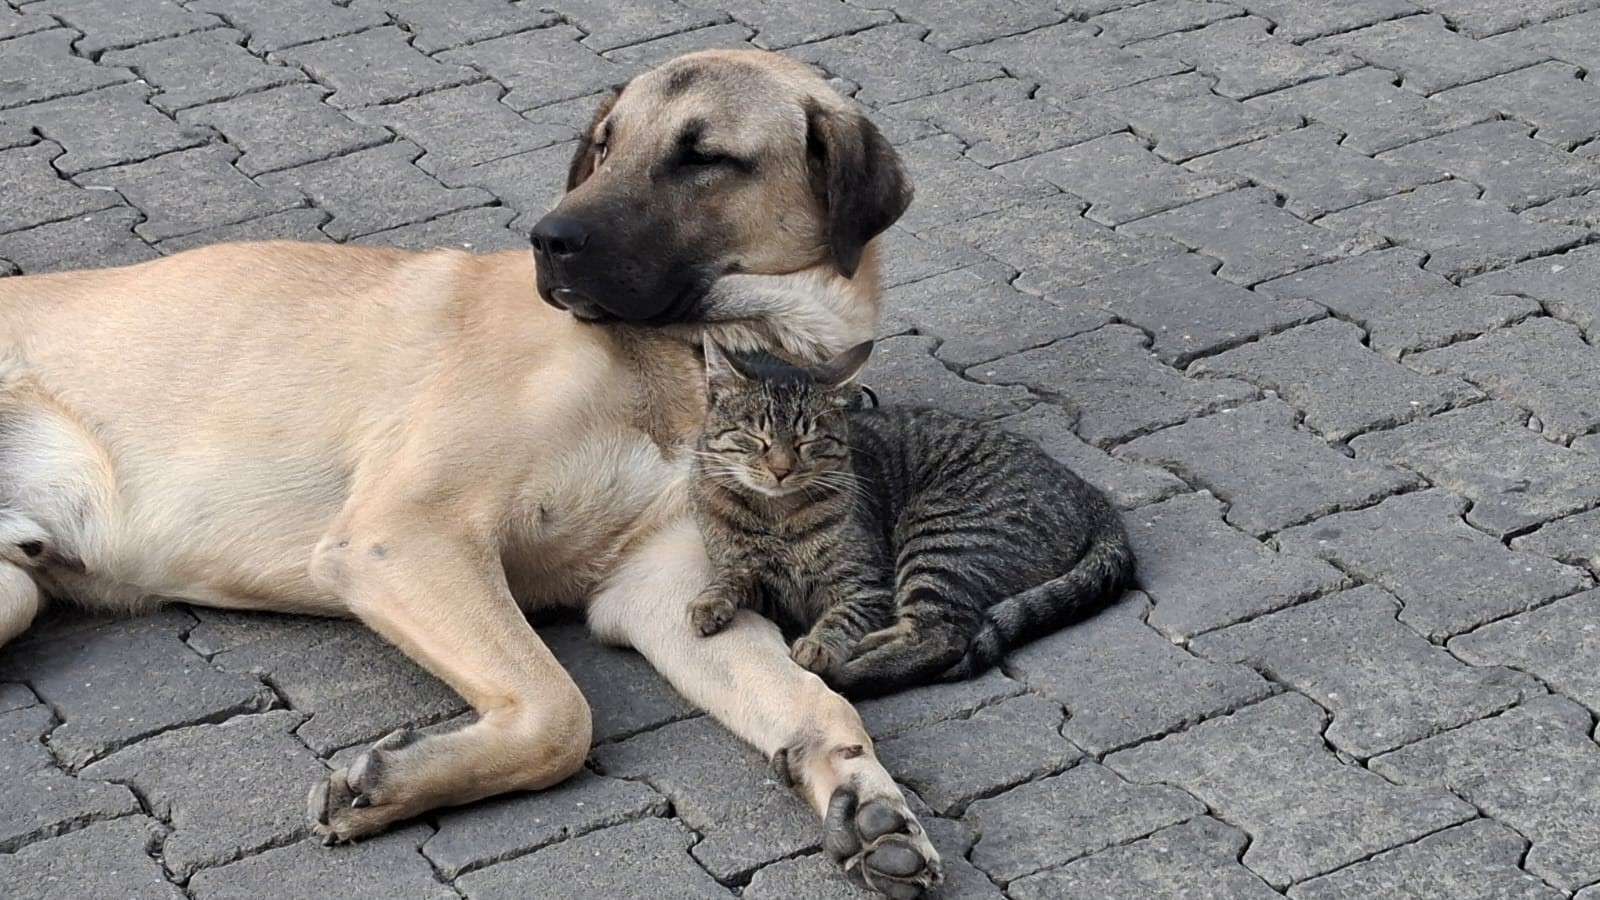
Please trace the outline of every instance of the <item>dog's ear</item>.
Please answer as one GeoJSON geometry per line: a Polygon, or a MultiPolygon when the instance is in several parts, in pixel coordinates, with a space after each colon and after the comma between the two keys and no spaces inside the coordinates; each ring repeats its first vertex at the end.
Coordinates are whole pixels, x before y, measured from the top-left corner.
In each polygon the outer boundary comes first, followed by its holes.
{"type": "Polygon", "coordinates": [[[627,84],[623,84],[613,87],[609,93],[601,100],[588,126],[580,136],[578,147],[573,156],[569,165],[566,190],[571,191],[590,177],[598,166],[604,148],[596,145],[594,136],[601,123],[611,111],[627,84]]]}
{"type": "Polygon", "coordinates": [[[897,154],[874,125],[854,110],[825,109],[815,101],[806,101],[807,126],[807,147],[813,187],[824,207],[831,252],[835,266],[846,278],[854,276],[866,244],[896,221],[910,204],[914,190],[897,154]]]}
{"type": "Polygon", "coordinates": [[[854,381],[864,369],[875,346],[873,340],[867,340],[852,347],[830,360],[811,369],[811,375],[819,383],[836,387],[845,385],[854,381]]]}

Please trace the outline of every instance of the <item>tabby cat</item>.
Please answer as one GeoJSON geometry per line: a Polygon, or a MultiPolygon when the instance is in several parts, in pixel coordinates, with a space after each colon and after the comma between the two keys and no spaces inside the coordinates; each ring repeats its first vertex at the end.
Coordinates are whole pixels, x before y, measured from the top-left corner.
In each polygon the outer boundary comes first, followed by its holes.
{"type": "Polygon", "coordinates": [[[883,693],[921,682],[969,677],[995,664],[1004,652],[1116,597],[1133,579],[1134,559],[1119,517],[1103,495],[1026,438],[929,408],[864,408],[855,382],[873,347],[864,342],[824,365],[801,369],[771,357],[734,357],[707,342],[708,412],[698,441],[692,487],[697,515],[715,574],[712,583],[690,608],[691,621],[703,635],[715,634],[741,606],[759,609],[794,633],[809,628],[792,646],[793,659],[847,693],[859,696],[883,693]]]}

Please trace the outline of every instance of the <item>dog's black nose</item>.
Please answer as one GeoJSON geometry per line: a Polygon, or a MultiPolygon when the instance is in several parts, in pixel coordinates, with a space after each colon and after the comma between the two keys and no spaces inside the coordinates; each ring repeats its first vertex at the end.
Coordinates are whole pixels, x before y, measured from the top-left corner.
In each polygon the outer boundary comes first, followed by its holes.
{"type": "Polygon", "coordinates": [[[535,249],[542,254],[554,257],[572,256],[581,251],[589,239],[589,232],[586,226],[575,219],[550,213],[540,219],[533,228],[531,237],[535,249]]]}

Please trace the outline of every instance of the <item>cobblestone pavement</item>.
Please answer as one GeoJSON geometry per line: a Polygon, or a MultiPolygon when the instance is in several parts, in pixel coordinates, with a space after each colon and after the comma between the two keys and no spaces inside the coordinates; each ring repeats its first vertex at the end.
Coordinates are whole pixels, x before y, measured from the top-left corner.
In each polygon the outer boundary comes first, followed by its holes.
{"type": "MultiPolygon", "coordinates": [[[[217,240],[271,236],[423,246],[513,247],[557,195],[577,129],[604,88],[677,52],[749,42],[819,65],[884,128],[915,173],[919,200],[889,236],[889,312],[871,382],[886,399],[938,403],[1031,433],[1118,499],[1142,557],[1142,589],[1099,617],[1018,651],[999,672],[862,706],[886,762],[917,797],[950,864],[950,898],[1295,897],[1600,898],[1600,539],[1600,79],[1600,0],[851,0],[343,0],[0,0],[0,274],[132,262],[217,240]]],[[[541,626],[595,703],[597,738],[589,772],[557,789],[444,812],[353,848],[317,847],[302,822],[303,791],[323,768],[399,725],[452,725],[463,704],[394,651],[350,624],[174,607],[134,621],[57,619],[0,653],[0,882],[7,897],[850,897],[858,894],[819,853],[817,825],[750,752],[678,700],[635,655],[593,647],[575,622],[541,626]]]]}

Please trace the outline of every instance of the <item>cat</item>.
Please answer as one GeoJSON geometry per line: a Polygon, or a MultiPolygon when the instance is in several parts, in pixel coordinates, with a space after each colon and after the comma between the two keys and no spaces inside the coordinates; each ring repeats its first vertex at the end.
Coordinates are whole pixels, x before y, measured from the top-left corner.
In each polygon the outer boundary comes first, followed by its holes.
{"type": "Polygon", "coordinates": [[[1118,597],[1134,580],[1134,557],[1120,518],[1105,496],[1029,440],[999,428],[932,409],[864,406],[856,380],[873,350],[870,340],[821,365],[800,368],[769,355],[736,357],[707,341],[707,415],[697,441],[690,487],[695,510],[714,572],[712,583],[690,606],[691,623],[705,636],[717,633],[742,606],[764,612],[792,633],[809,628],[790,648],[793,659],[849,695],[871,696],[926,682],[971,677],[998,663],[1004,653],[1118,597]]]}

